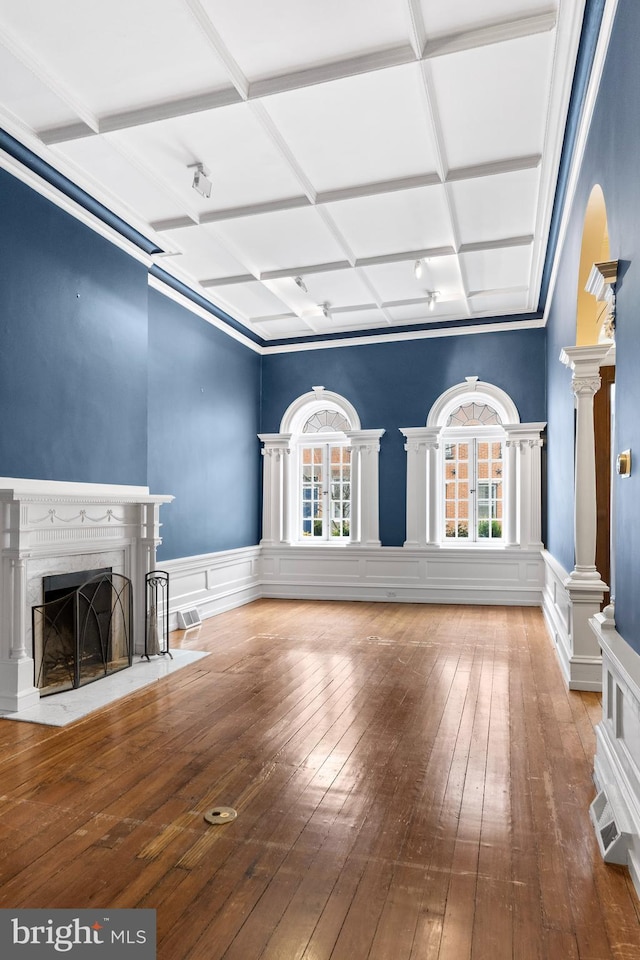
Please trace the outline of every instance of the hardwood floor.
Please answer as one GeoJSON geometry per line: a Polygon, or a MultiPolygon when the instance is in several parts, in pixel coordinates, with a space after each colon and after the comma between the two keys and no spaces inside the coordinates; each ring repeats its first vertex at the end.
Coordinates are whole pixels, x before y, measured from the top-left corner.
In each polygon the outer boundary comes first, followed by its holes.
{"type": "Polygon", "coordinates": [[[639,908],[627,871],[601,862],[588,814],[599,696],[566,691],[538,609],[264,600],[207,621],[198,631],[175,635],[176,644],[211,652],[189,668],[63,729],[0,720],[0,907],[151,907],[157,910],[159,960],[538,960],[631,960],[640,956],[639,908]],[[211,827],[202,815],[220,803],[239,811],[234,823],[211,827]]]}

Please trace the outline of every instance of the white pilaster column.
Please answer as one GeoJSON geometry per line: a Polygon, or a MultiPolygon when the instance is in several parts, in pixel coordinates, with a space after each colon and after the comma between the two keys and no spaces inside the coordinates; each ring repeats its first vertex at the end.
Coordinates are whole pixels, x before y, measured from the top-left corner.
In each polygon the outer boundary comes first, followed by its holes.
{"type": "Polygon", "coordinates": [[[515,546],[518,542],[518,500],[517,493],[518,489],[517,462],[517,456],[520,443],[516,440],[508,439],[506,443],[506,462],[505,495],[507,506],[506,517],[505,542],[507,546],[515,546]]]}
{"type": "Polygon", "coordinates": [[[11,559],[11,572],[13,588],[13,620],[11,641],[10,660],[20,660],[26,658],[27,654],[25,645],[26,625],[26,565],[24,557],[11,559]]]}
{"type": "Polygon", "coordinates": [[[438,454],[439,444],[436,439],[440,432],[439,428],[436,435],[434,431],[434,437],[426,440],[427,453],[428,457],[427,464],[427,495],[428,507],[427,530],[427,543],[434,546],[442,541],[442,531],[439,527],[439,495],[440,485],[438,481],[438,454]]]}
{"type": "Polygon", "coordinates": [[[285,498],[290,481],[289,470],[284,467],[290,452],[290,434],[260,434],[259,439],[265,444],[262,450],[263,460],[263,528],[262,545],[276,545],[285,542],[290,534],[290,520],[288,514],[289,504],[285,498]]]}
{"type": "Polygon", "coordinates": [[[439,427],[421,427],[417,428],[399,428],[407,441],[404,448],[407,454],[406,509],[406,538],[404,546],[410,548],[423,548],[429,543],[438,543],[437,519],[438,508],[437,457],[439,427]]]}
{"type": "Polygon", "coordinates": [[[361,519],[360,498],[361,452],[360,447],[351,445],[351,501],[350,534],[349,545],[359,545],[361,541],[361,519]]]}
{"type": "Polygon", "coordinates": [[[380,440],[385,430],[359,430],[346,432],[358,462],[356,469],[359,482],[355,485],[352,477],[352,509],[359,517],[359,537],[358,541],[350,540],[354,545],[358,543],[364,546],[380,546],[379,531],[379,463],[380,440]]]}
{"type": "Polygon", "coordinates": [[[507,450],[505,488],[507,505],[506,545],[518,545],[524,549],[538,549],[542,548],[541,537],[541,454],[542,442],[541,435],[547,425],[544,421],[531,423],[505,424],[504,428],[507,435],[507,450]]]}

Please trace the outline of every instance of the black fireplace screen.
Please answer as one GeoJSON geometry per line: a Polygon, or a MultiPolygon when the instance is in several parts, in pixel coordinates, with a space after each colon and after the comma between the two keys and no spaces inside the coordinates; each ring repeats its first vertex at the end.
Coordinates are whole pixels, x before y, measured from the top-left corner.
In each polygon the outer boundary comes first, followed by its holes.
{"type": "Polygon", "coordinates": [[[43,696],[78,687],[130,666],[132,662],[132,597],[131,580],[117,573],[108,572],[92,577],[76,589],[61,597],[32,608],[35,673],[35,685],[43,696]]]}

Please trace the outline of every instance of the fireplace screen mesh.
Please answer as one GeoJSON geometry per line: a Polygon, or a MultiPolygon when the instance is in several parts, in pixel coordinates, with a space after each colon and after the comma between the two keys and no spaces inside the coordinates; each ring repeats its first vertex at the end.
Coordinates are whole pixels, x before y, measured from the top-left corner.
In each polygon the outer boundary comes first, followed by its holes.
{"type": "Polygon", "coordinates": [[[110,572],[93,577],[71,592],[32,609],[35,673],[35,683],[42,696],[78,687],[128,667],[132,662],[132,598],[131,581],[125,576],[110,572]]]}

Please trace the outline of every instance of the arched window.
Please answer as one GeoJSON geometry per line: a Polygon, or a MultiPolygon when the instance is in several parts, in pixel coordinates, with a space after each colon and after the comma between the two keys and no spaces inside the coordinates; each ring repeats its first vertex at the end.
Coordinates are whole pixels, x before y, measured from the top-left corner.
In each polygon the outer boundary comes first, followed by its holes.
{"type": "Polygon", "coordinates": [[[442,479],[444,498],[441,536],[447,541],[464,540],[475,542],[483,540],[502,541],[504,529],[504,444],[506,439],[499,414],[489,404],[470,401],[461,405],[449,416],[441,434],[442,456],[442,479]]]}
{"type": "Polygon", "coordinates": [[[405,546],[540,546],[540,435],[545,423],[521,424],[516,406],[504,391],[475,377],[467,377],[464,383],[456,385],[440,396],[429,412],[426,427],[401,429],[407,440],[407,535],[405,546]]]}
{"type": "Polygon", "coordinates": [[[378,545],[378,455],[381,430],[362,430],[356,410],[345,398],[319,387],[293,402],[282,417],[280,434],[259,435],[264,445],[263,544],[305,543],[378,545]]]}

